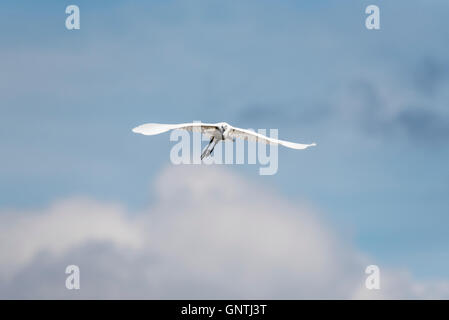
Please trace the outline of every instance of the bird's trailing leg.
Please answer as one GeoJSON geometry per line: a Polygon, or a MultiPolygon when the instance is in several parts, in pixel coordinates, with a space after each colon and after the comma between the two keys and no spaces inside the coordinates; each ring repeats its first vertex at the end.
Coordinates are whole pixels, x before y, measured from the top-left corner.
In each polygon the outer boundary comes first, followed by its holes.
{"type": "Polygon", "coordinates": [[[201,160],[206,157],[212,154],[214,148],[218,141],[214,136],[212,136],[209,143],[203,151],[201,155],[201,160]]]}

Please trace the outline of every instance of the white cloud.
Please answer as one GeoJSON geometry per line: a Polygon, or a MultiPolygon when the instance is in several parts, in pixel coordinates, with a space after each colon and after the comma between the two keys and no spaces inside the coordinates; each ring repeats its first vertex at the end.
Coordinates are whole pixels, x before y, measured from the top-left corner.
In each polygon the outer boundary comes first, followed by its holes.
{"type": "Polygon", "coordinates": [[[0,273],[4,279],[0,283],[0,297],[49,298],[269,298],[419,298],[448,296],[449,287],[445,281],[435,285],[415,282],[406,272],[381,267],[381,291],[375,292],[364,289],[366,258],[334,232],[313,209],[286,202],[283,198],[228,171],[215,167],[168,167],[156,180],[157,201],[144,213],[129,215],[121,207],[79,199],[64,201],[42,211],[21,213],[1,212],[0,273]],[[78,264],[81,269],[81,290],[75,293],[64,288],[65,264],[78,264]]]}
{"type": "Polygon", "coordinates": [[[142,243],[143,237],[138,225],[126,219],[124,211],[119,206],[101,204],[87,199],[72,199],[59,202],[49,208],[35,212],[2,212],[0,218],[0,278],[10,276],[31,262],[34,257],[42,251],[57,255],[63,254],[71,248],[93,241],[106,241],[118,246],[128,246],[132,248],[138,248],[142,243]]]}

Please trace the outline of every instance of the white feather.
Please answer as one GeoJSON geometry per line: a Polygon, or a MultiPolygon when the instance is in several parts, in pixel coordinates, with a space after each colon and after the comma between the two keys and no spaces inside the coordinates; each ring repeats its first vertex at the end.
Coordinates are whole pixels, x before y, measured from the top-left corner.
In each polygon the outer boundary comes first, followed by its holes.
{"type": "Polygon", "coordinates": [[[301,144],[282,140],[274,139],[252,131],[231,126],[226,123],[217,123],[213,124],[196,122],[194,123],[170,124],[149,123],[141,125],[133,129],[133,132],[145,135],[155,135],[176,129],[180,129],[194,131],[198,131],[219,137],[222,137],[222,128],[224,127],[228,129],[229,135],[224,139],[228,138],[231,139],[238,138],[251,141],[260,141],[269,144],[279,144],[286,147],[294,149],[305,149],[312,146],[316,146],[316,143],[308,144],[301,144]]]}

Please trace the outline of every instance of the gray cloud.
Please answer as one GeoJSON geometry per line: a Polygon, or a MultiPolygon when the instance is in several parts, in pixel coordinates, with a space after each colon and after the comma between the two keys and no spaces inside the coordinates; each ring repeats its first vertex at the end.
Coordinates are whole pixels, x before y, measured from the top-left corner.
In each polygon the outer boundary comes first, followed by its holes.
{"type": "MultiPolygon", "coordinates": [[[[367,134],[389,139],[393,138],[398,139],[405,137],[412,141],[419,140],[428,142],[429,144],[446,143],[449,136],[449,117],[446,112],[439,107],[438,99],[429,98],[404,87],[396,86],[389,87],[388,83],[383,83],[378,80],[360,80],[352,83],[347,88],[344,99],[340,103],[341,114],[346,114],[345,120],[350,119],[350,123],[367,134]]],[[[337,117],[341,121],[342,117],[337,117]]]]}
{"type": "Polygon", "coordinates": [[[449,72],[448,64],[435,58],[429,57],[425,57],[420,60],[412,70],[412,80],[415,84],[415,88],[426,94],[435,94],[436,92],[443,84],[447,80],[448,70],[449,72]]]}
{"type": "Polygon", "coordinates": [[[449,118],[443,116],[428,109],[409,109],[399,113],[395,120],[406,132],[409,136],[423,140],[429,141],[431,143],[436,141],[439,142],[446,142],[449,137],[449,118]]]}

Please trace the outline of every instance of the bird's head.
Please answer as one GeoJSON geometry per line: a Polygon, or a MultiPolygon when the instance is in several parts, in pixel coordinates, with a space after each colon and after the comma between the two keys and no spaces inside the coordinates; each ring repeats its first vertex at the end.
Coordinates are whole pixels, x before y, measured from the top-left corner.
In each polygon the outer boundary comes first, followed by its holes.
{"type": "Polygon", "coordinates": [[[224,131],[231,126],[227,123],[225,122],[221,122],[217,124],[219,125],[217,126],[222,127],[220,128],[224,131]]]}

